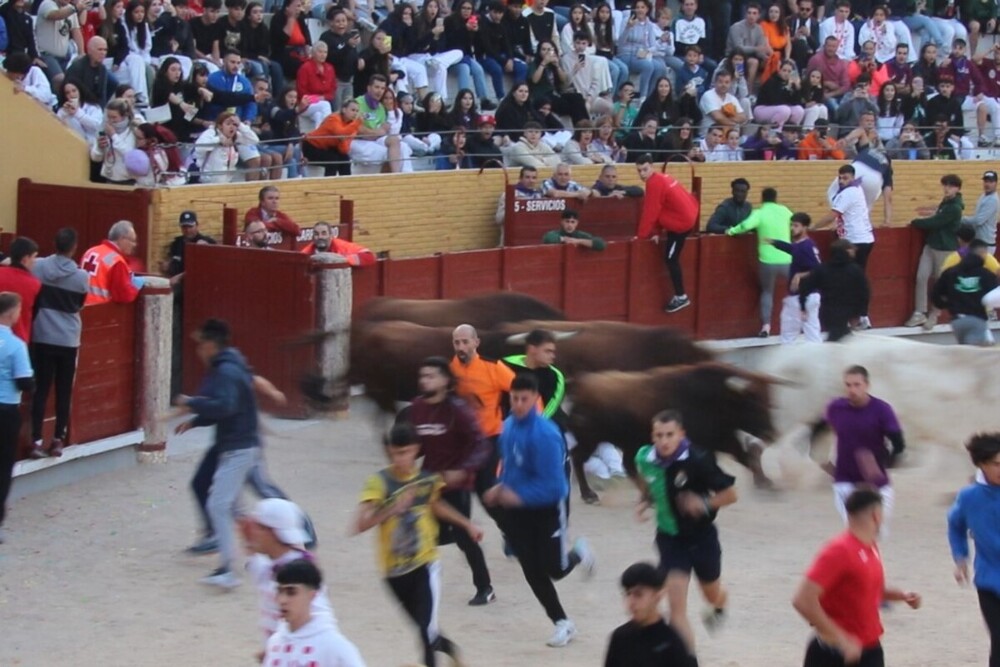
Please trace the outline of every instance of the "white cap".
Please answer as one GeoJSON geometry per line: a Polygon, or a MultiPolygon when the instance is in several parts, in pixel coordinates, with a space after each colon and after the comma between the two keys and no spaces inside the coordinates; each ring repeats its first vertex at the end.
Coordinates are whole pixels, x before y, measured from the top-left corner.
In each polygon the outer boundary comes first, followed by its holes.
{"type": "Polygon", "coordinates": [[[272,529],[279,540],[289,546],[303,548],[308,539],[303,527],[303,514],[300,508],[294,503],[288,500],[277,498],[270,498],[259,501],[251,514],[251,519],[261,525],[272,529]]]}

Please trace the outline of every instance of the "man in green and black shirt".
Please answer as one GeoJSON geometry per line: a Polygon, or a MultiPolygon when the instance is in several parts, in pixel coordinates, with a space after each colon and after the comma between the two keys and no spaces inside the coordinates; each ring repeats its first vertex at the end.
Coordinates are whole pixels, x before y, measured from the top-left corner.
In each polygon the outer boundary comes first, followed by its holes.
{"type": "Polygon", "coordinates": [[[565,394],[565,378],[562,372],[553,365],[556,355],[556,337],[552,332],[541,329],[534,329],[525,337],[526,354],[506,356],[502,361],[517,374],[526,373],[534,376],[538,382],[540,395],[543,403],[543,416],[555,422],[561,432],[565,433],[567,417],[561,407],[565,394]]]}
{"type": "Polygon", "coordinates": [[[556,244],[560,243],[583,246],[596,251],[603,251],[606,247],[605,241],[599,237],[579,230],[579,215],[575,210],[567,209],[562,212],[560,223],[560,229],[549,231],[542,238],[542,244],[556,244]]]}
{"type": "Polygon", "coordinates": [[[694,655],[694,637],[686,612],[688,588],[692,569],[697,577],[704,596],[712,607],[705,619],[706,626],[711,630],[723,621],[727,595],[721,584],[721,548],[714,522],[718,509],[736,502],[735,478],[723,472],[716,463],[713,454],[695,447],[686,437],[681,414],[668,409],[656,415],[652,423],[652,444],[640,448],[635,458],[638,474],[636,479],[642,494],[638,507],[638,517],[644,521],[647,509],[655,509],[657,526],[656,543],[660,556],[660,568],[667,573],[667,592],[671,614],[671,624],[686,642],[694,655]]]}

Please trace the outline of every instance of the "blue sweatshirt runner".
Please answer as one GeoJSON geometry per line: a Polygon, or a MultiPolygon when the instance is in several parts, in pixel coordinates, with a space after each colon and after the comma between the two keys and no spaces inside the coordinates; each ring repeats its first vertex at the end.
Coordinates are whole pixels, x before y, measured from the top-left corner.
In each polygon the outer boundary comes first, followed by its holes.
{"type": "MultiPolygon", "coordinates": [[[[974,574],[974,584],[976,588],[1000,595],[1000,527],[996,519],[1000,506],[1000,487],[979,481],[961,490],[948,514],[948,535],[952,555],[955,560],[968,560],[969,554],[968,538],[971,532],[975,545],[974,574]]],[[[981,480],[981,474],[976,477],[981,480]]]]}
{"type": "Polygon", "coordinates": [[[511,414],[504,422],[499,441],[502,465],[499,481],[517,494],[528,508],[554,507],[569,494],[568,482],[564,468],[565,454],[564,441],[557,426],[550,420],[533,410],[525,417],[519,420],[511,414]]]}

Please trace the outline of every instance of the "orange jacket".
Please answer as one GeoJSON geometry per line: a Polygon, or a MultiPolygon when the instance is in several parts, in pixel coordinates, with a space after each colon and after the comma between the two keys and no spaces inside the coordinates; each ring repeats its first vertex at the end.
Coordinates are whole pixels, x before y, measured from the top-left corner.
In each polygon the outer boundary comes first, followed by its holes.
{"type": "Polygon", "coordinates": [[[828,136],[821,139],[815,130],[806,135],[799,144],[798,151],[798,160],[821,159],[837,159],[842,160],[847,158],[844,151],[837,147],[835,140],[828,136]]]}
{"type": "Polygon", "coordinates": [[[349,123],[345,122],[340,112],[329,115],[320,126],[305,136],[304,140],[318,148],[328,150],[336,150],[346,156],[349,152],[352,141],[362,124],[362,120],[358,118],[349,123]]]}
{"type": "Polygon", "coordinates": [[[127,261],[113,241],[105,240],[99,245],[88,249],[81,257],[81,268],[89,272],[90,278],[89,291],[85,301],[87,306],[110,302],[121,303],[129,303],[137,298],[139,290],[132,282],[132,274],[127,261]]]}
{"type": "MultiPolygon", "coordinates": [[[[369,266],[375,264],[377,259],[373,252],[359,244],[337,238],[333,238],[329,252],[340,254],[345,257],[351,266],[369,266]]],[[[303,254],[312,255],[316,253],[315,243],[311,242],[305,246],[300,250],[303,254]]]]}
{"type": "Polygon", "coordinates": [[[512,382],[515,376],[514,372],[504,364],[498,361],[484,359],[478,355],[467,365],[461,363],[456,356],[450,363],[450,367],[457,380],[457,394],[468,402],[476,414],[481,430],[485,436],[490,437],[500,434],[503,420],[501,405],[503,394],[510,392],[512,382]]]}

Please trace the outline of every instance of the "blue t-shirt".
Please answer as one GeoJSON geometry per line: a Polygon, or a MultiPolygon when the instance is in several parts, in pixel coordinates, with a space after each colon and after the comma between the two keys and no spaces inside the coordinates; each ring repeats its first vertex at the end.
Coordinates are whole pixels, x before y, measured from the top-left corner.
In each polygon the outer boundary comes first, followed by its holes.
{"type": "Polygon", "coordinates": [[[15,380],[21,378],[29,378],[33,376],[33,372],[28,353],[27,345],[13,333],[9,326],[0,325],[0,404],[17,405],[21,402],[21,390],[16,387],[15,380]]]}

